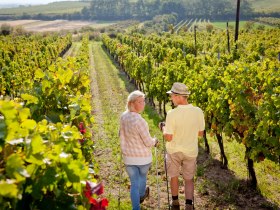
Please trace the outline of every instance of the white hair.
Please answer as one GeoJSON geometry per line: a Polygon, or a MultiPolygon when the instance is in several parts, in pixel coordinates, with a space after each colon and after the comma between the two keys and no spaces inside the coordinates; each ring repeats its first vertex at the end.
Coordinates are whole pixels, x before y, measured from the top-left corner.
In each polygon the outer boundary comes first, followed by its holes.
{"type": "Polygon", "coordinates": [[[136,102],[136,99],[140,97],[145,98],[145,94],[142,92],[138,90],[131,92],[128,97],[127,100],[126,110],[131,111],[132,111],[131,108],[131,102],[132,104],[135,100],[136,102]]]}

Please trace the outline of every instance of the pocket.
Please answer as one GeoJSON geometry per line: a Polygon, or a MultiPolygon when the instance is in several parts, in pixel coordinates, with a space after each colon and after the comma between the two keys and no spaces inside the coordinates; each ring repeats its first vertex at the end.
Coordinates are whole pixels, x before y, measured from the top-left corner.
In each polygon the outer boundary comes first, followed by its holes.
{"type": "Polygon", "coordinates": [[[170,154],[166,153],[165,160],[166,158],[166,167],[169,168],[171,166],[172,162],[170,154]]]}

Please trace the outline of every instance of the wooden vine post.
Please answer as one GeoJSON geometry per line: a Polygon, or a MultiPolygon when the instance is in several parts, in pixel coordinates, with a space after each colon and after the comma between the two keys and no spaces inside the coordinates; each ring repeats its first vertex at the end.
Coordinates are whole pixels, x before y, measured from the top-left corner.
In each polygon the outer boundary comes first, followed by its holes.
{"type": "Polygon", "coordinates": [[[237,0],[237,4],[236,19],[235,34],[235,44],[237,50],[237,43],[238,37],[239,25],[240,11],[240,0],[237,0]]]}

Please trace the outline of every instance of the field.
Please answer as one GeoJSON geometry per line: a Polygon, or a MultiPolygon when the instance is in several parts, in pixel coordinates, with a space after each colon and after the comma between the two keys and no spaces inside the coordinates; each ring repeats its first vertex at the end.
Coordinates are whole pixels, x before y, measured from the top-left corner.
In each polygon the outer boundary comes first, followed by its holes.
{"type": "Polygon", "coordinates": [[[83,8],[88,6],[90,5],[89,1],[85,2],[84,2],[62,1],[64,2],[58,2],[50,3],[46,5],[25,6],[21,6],[16,8],[10,8],[0,9],[0,15],[16,15],[31,14],[29,15],[36,14],[67,14],[76,12],[80,12],[83,8]]]}
{"type": "MultiPolygon", "coordinates": [[[[216,27],[222,29],[226,29],[226,22],[211,22],[211,24],[212,24],[216,27]]],[[[260,23],[255,22],[254,25],[255,29],[256,28],[259,26],[264,26],[266,28],[274,28],[271,26],[260,23]]],[[[242,29],[243,29],[247,21],[240,21],[239,24],[239,28],[242,29]]],[[[235,28],[235,21],[229,21],[229,27],[235,28]]]]}
{"type": "Polygon", "coordinates": [[[22,26],[26,31],[39,32],[51,32],[64,30],[65,31],[79,30],[83,27],[91,27],[97,29],[113,25],[116,23],[112,22],[98,22],[78,21],[59,20],[51,21],[31,20],[16,20],[14,21],[0,21],[0,25],[4,24],[8,24],[14,27],[17,26],[22,26]]]}
{"type": "Polygon", "coordinates": [[[276,12],[278,11],[279,13],[280,7],[280,1],[278,0],[264,0],[266,1],[260,0],[251,0],[248,2],[251,2],[252,6],[255,10],[255,11],[260,12],[276,12]]]}

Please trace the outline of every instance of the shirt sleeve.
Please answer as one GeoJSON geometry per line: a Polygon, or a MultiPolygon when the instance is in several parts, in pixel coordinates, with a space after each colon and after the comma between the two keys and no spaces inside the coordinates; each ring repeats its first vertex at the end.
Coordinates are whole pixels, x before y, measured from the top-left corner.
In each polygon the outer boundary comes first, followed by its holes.
{"type": "Polygon", "coordinates": [[[146,147],[151,147],[155,145],[155,140],[150,136],[149,129],[147,122],[143,119],[139,119],[137,123],[136,128],[138,130],[140,137],[141,138],[143,142],[146,147]]]}
{"type": "Polygon", "coordinates": [[[169,114],[167,114],[166,119],[165,127],[164,132],[164,134],[172,134],[173,136],[174,132],[174,124],[172,118],[173,117],[169,114]]]}
{"type": "Polygon", "coordinates": [[[199,131],[204,131],[205,129],[205,123],[204,114],[202,110],[200,110],[199,121],[200,125],[199,123],[199,131]]]}

